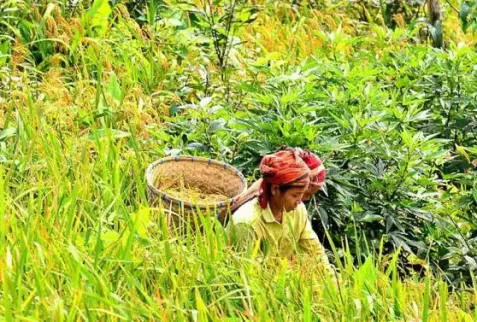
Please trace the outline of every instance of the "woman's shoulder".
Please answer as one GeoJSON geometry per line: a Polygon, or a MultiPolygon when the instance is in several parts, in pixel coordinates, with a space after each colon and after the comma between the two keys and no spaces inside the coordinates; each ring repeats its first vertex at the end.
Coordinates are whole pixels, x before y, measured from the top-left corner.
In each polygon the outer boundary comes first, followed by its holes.
{"type": "Polygon", "coordinates": [[[307,220],[305,219],[308,218],[308,212],[306,207],[304,203],[302,202],[301,202],[294,211],[295,213],[295,218],[301,221],[303,220],[307,220]]]}
{"type": "Polygon", "coordinates": [[[235,211],[232,217],[234,224],[252,224],[256,222],[260,217],[261,209],[257,198],[253,198],[242,205],[235,211]]]}

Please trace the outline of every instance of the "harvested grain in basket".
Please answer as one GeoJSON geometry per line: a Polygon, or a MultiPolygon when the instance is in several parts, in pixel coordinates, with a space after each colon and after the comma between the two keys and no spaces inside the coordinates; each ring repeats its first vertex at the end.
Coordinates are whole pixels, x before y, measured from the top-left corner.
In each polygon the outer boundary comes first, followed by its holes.
{"type": "Polygon", "coordinates": [[[169,196],[173,197],[182,201],[190,203],[213,204],[229,199],[224,193],[213,187],[203,187],[191,182],[186,183],[182,176],[178,176],[174,178],[165,178],[161,180],[159,178],[157,187],[169,196]]]}

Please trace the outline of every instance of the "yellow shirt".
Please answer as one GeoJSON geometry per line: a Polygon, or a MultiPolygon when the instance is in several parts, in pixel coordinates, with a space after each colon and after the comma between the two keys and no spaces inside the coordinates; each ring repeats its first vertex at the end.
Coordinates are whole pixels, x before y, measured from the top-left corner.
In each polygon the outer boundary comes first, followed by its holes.
{"type": "Polygon", "coordinates": [[[277,222],[274,217],[269,206],[265,209],[260,208],[257,197],[241,206],[233,215],[229,230],[235,240],[235,244],[242,249],[255,244],[255,240],[260,240],[260,246],[263,254],[281,257],[290,257],[295,254],[303,252],[318,257],[327,268],[331,268],[326,254],[316,234],[312,229],[305,205],[302,202],[294,211],[283,213],[282,223],[277,222]]]}

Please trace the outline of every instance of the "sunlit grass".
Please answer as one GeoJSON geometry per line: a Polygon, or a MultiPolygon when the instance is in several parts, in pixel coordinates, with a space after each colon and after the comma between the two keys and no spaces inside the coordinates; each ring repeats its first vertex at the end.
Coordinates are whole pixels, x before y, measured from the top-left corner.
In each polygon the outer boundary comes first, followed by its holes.
{"type": "MultiPolygon", "coordinates": [[[[56,6],[46,14],[35,8],[32,14],[45,25],[35,27],[37,38],[27,45],[14,40],[7,62],[8,97],[0,101],[0,153],[6,160],[0,159],[0,254],[3,259],[0,264],[0,316],[7,321],[155,320],[174,321],[239,321],[469,321],[477,319],[471,304],[477,300],[474,293],[453,290],[438,276],[412,277],[400,280],[395,257],[370,257],[359,266],[354,266],[350,251],[345,247],[341,258],[335,250],[339,275],[337,285],[310,259],[262,262],[251,256],[233,252],[222,226],[206,224],[204,232],[178,237],[169,233],[162,209],[149,208],[146,198],[144,172],[149,163],[163,155],[161,136],[152,138],[151,125],[162,135],[171,105],[201,101],[194,87],[202,81],[197,64],[214,70],[213,63],[202,57],[197,47],[190,46],[189,52],[178,60],[178,53],[190,44],[173,30],[164,30],[164,39],[150,39],[152,33],[147,26],[142,29],[119,6],[115,13],[118,21],[104,38],[94,38],[87,34],[78,18],[66,19],[56,6]],[[36,67],[28,49],[43,38],[53,39],[57,52],[36,67]]],[[[240,35],[245,41],[242,54],[256,47],[262,48],[262,53],[250,52],[251,58],[272,59],[272,68],[282,60],[292,65],[314,55],[334,59],[333,51],[342,57],[353,54],[353,22],[334,15],[336,8],[329,8],[327,12],[311,11],[298,15],[283,8],[270,8],[240,35]]],[[[401,49],[397,30],[395,43],[382,51],[401,49]]],[[[382,35],[375,41],[386,48],[391,41],[382,35]]]]}
{"type": "Polygon", "coordinates": [[[217,321],[227,319],[265,320],[346,321],[352,320],[401,321],[417,320],[430,321],[470,321],[472,312],[469,306],[474,299],[472,294],[449,292],[445,282],[429,275],[424,279],[399,280],[395,259],[389,259],[386,270],[382,260],[369,258],[359,267],[354,267],[348,253],[345,261],[336,263],[340,273],[338,286],[310,260],[258,262],[249,256],[234,253],[228,245],[227,236],[219,225],[205,227],[204,231],[179,238],[168,233],[163,214],[160,210],[147,207],[142,175],[149,160],[135,149],[136,137],[115,138],[112,131],[99,132],[90,136],[64,137],[36,111],[31,108],[18,116],[22,126],[15,139],[21,148],[15,155],[18,164],[3,164],[0,168],[0,210],[4,217],[1,229],[3,242],[1,248],[3,259],[1,271],[3,305],[1,314],[8,320],[123,320],[148,319],[173,320],[192,319],[217,321]]]}

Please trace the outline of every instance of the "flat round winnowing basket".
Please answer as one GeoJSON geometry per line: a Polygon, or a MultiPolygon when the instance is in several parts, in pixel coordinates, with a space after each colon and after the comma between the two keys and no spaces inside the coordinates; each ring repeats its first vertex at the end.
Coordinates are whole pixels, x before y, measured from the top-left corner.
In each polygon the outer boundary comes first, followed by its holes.
{"type": "Polygon", "coordinates": [[[236,169],[228,164],[207,158],[187,156],[179,156],[177,157],[167,157],[150,164],[146,171],[147,193],[149,203],[151,207],[159,207],[164,210],[170,227],[183,229],[188,225],[193,230],[200,221],[200,216],[215,216],[222,210],[227,208],[235,201],[236,197],[246,190],[247,184],[243,175],[236,169]],[[209,201],[198,198],[193,203],[189,200],[182,200],[161,189],[165,183],[178,180],[186,187],[192,187],[196,191],[200,191],[202,195],[224,195],[223,201],[209,201]]]}

